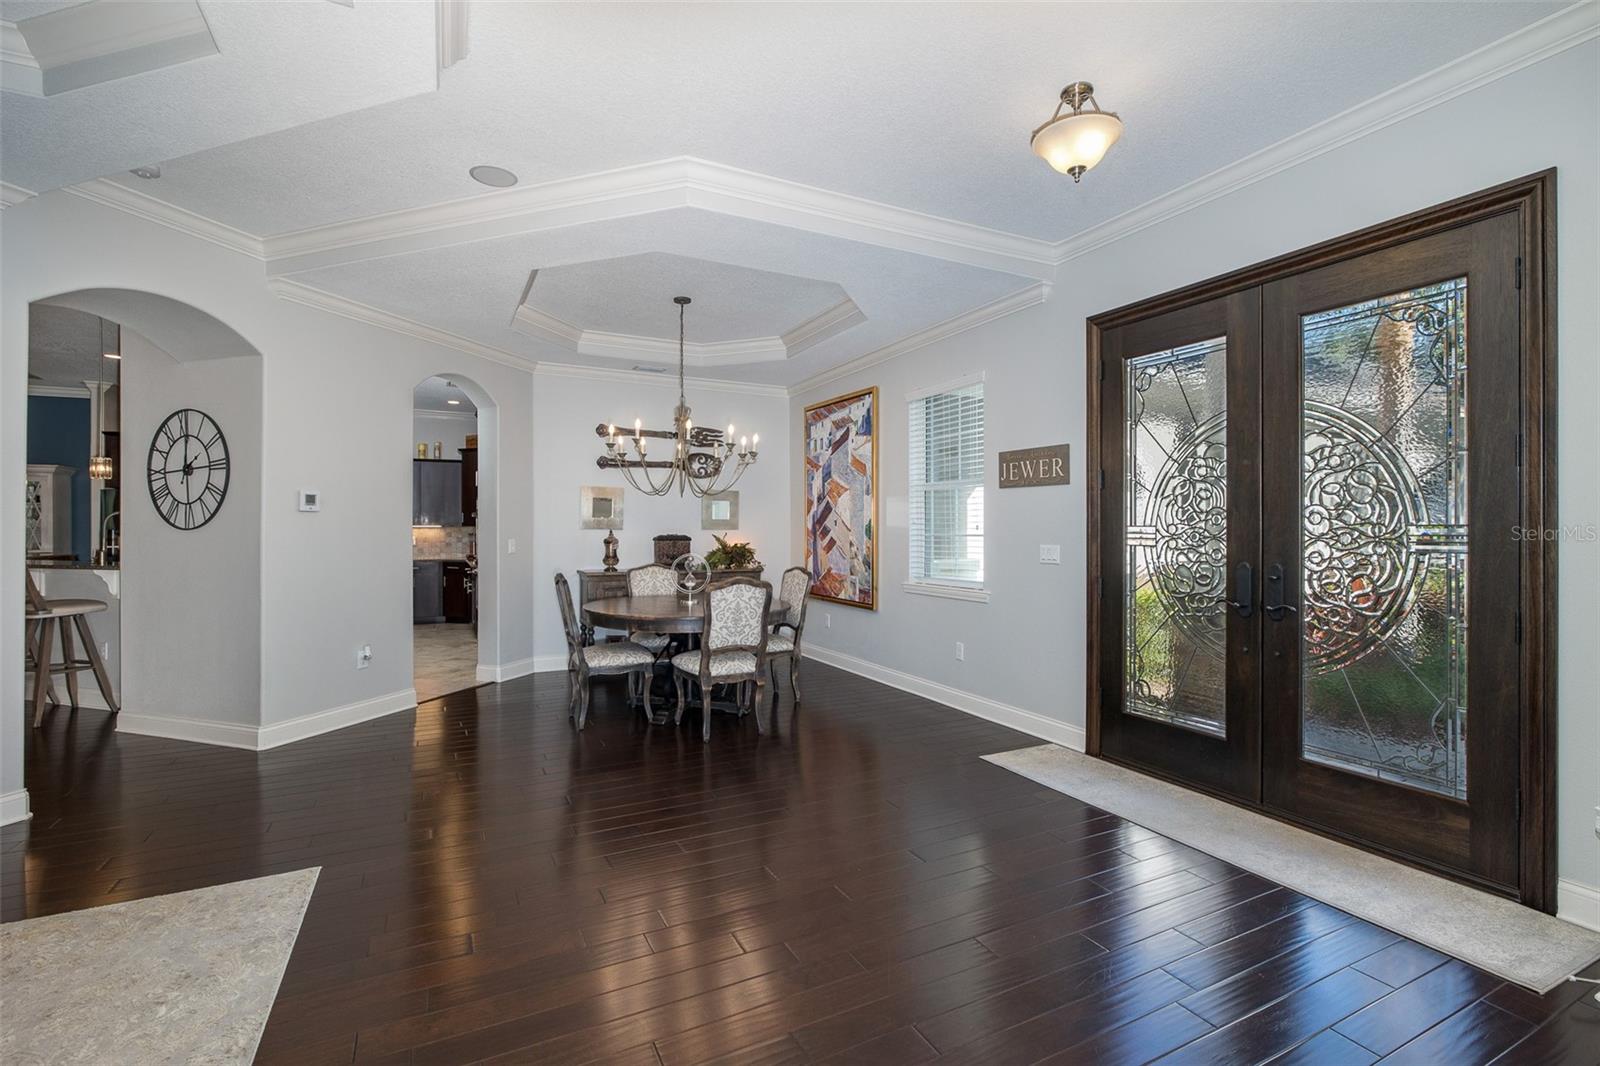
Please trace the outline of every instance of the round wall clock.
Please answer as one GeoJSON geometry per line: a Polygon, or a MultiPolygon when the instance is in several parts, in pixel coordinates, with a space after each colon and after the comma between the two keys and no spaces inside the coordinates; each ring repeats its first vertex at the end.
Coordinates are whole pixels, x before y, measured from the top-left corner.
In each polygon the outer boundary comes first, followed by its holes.
{"type": "Polygon", "coordinates": [[[229,482],[229,453],[223,432],[211,417],[196,409],[186,408],[174,412],[165,419],[152,438],[147,460],[148,487],[155,509],[167,523],[177,529],[192,530],[205,525],[216,515],[225,499],[229,482]]]}

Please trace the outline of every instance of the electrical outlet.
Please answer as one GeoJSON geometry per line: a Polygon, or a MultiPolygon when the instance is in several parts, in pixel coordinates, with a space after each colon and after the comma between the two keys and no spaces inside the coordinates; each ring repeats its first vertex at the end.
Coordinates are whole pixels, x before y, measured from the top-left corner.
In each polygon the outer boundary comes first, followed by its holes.
{"type": "Polygon", "coordinates": [[[109,642],[99,642],[99,649],[102,662],[110,659],[110,647],[109,642]]]}
{"type": "Polygon", "coordinates": [[[824,629],[831,629],[831,613],[825,611],[824,616],[824,629]]]}
{"type": "Polygon", "coordinates": [[[507,541],[507,554],[517,554],[517,543],[515,538],[509,538],[507,541]]]}
{"type": "Polygon", "coordinates": [[[955,642],[955,657],[957,661],[964,661],[964,642],[955,642]]]}
{"type": "Polygon", "coordinates": [[[1039,564],[1059,565],[1061,561],[1060,545],[1048,544],[1040,544],[1039,549],[1039,564]]]}
{"type": "Polygon", "coordinates": [[[363,670],[369,667],[373,657],[372,648],[370,644],[364,644],[358,649],[356,659],[356,669],[363,670]]]}

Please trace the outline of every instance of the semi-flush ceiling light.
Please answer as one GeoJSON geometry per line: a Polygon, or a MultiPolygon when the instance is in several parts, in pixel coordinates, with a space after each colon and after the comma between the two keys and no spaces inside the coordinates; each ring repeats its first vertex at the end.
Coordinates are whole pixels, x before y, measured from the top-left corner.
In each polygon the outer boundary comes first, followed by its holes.
{"type": "Polygon", "coordinates": [[[1124,125],[1115,113],[1101,111],[1093,95],[1093,86],[1087,82],[1074,82],[1062,90],[1058,106],[1053,118],[1033,131],[1031,141],[1032,150],[1059,172],[1071,175],[1076,184],[1084,172],[1098,164],[1109,149],[1121,136],[1124,125]],[[1071,107],[1071,114],[1062,115],[1062,109],[1071,107]],[[1093,109],[1084,111],[1086,105],[1093,109]]]}
{"type": "Polygon", "coordinates": [[[163,174],[159,165],[149,165],[134,168],[130,171],[133,175],[142,179],[151,180],[160,178],[163,174]]]}

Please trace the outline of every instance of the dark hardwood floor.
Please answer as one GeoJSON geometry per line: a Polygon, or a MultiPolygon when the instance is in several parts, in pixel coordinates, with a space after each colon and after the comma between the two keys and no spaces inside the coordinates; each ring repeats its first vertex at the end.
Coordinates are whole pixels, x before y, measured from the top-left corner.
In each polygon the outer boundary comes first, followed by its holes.
{"type": "Polygon", "coordinates": [[[600,692],[583,735],[567,725],[565,678],[549,674],[458,694],[405,713],[260,755],[115,733],[101,712],[57,713],[28,739],[27,778],[36,818],[4,829],[0,916],[12,920],[314,866],[323,868],[260,1050],[259,1063],[805,1062],[1186,1063],[1594,1063],[1600,1060],[1600,1009],[1578,984],[1541,997],[982,761],[979,755],[1037,743],[1033,738],[808,661],[798,711],[784,692],[775,733],[760,738],[752,721],[719,716],[709,745],[699,742],[697,717],[677,729],[645,726],[620,703],[620,681],[600,692]]]}

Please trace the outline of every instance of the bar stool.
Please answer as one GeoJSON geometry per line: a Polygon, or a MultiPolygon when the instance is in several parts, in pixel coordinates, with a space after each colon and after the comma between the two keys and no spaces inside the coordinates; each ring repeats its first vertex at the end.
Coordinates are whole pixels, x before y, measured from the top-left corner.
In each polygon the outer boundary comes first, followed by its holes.
{"type": "Polygon", "coordinates": [[[71,708],[78,709],[78,672],[92,670],[107,706],[114,716],[119,712],[110,681],[87,621],[88,614],[109,610],[106,602],[90,599],[45,599],[28,573],[27,578],[28,609],[25,615],[26,640],[35,675],[33,696],[34,712],[33,725],[37,727],[42,724],[47,696],[50,704],[57,705],[51,678],[55,674],[64,674],[71,708]],[[61,644],[62,663],[53,663],[53,639],[52,624],[61,644]],[[77,658],[73,638],[75,627],[87,654],[86,658],[77,658]]]}

